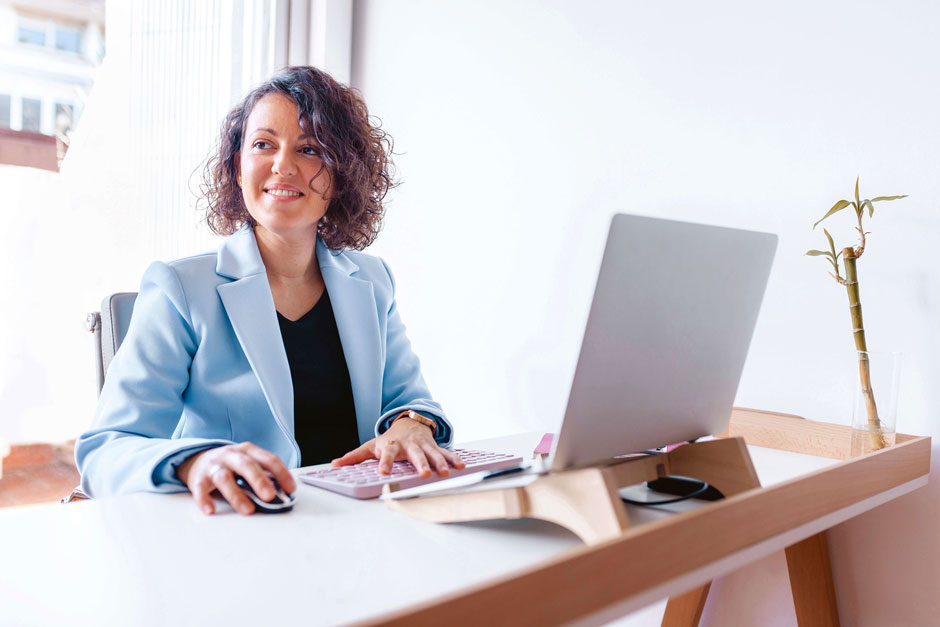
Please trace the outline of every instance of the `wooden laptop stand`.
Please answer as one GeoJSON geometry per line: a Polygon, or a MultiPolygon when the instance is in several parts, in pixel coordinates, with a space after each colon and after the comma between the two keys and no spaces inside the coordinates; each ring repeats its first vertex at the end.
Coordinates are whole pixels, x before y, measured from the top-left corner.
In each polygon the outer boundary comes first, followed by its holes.
{"type": "Polygon", "coordinates": [[[727,497],[760,486],[742,437],[735,437],[683,445],[667,453],[614,460],[607,465],[546,474],[526,486],[465,493],[386,501],[389,508],[423,520],[440,523],[498,519],[538,518],[558,524],[570,530],[588,544],[596,544],[618,536],[629,527],[628,516],[618,492],[620,488],[653,480],[668,475],[688,476],[705,481],[716,488],[727,497]]]}
{"type": "MultiPolygon", "coordinates": [[[[804,424],[810,422],[794,416],[736,409],[726,432],[718,439],[684,445],[663,454],[619,459],[605,465],[548,474],[523,487],[385,501],[389,508],[423,520],[440,523],[500,519],[537,518],[558,524],[572,531],[589,546],[619,537],[630,525],[626,510],[618,492],[620,488],[671,475],[692,477],[707,482],[728,498],[761,487],[742,436],[751,434],[753,421],[777,420],[787,430],[797,421],[804,424]]],[[[825,531],[785,549],[799,625],[839,625],[839,620],[825,531]]],[[[661,625],[698,625],[707,598],[710,582],[669,599],[661,625]]],[[[780,449],[772,443],[751,442],[780,449]]]]}

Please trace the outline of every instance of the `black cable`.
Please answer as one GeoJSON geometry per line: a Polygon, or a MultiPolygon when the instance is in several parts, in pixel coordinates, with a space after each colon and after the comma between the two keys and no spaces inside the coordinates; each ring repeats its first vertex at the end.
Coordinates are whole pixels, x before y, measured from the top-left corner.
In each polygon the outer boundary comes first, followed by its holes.
{"type": "Polygon", "coordinates": [[[698,497],[703,497],[708,500],[716,500],[724,497],[721,493],[706,482],[693,478],[674,475],[669,475],[647,483],[647,487],[656,491],[679,494],[677,498],[666,499],[655,501],[642,501],[631,499],[621,494],[621,499],[626,503],[641,506],[656,506],[675,503],[698,497]],[[689,493],[676,492],[677,486],[683,483],[699,485],[689,493]]]}

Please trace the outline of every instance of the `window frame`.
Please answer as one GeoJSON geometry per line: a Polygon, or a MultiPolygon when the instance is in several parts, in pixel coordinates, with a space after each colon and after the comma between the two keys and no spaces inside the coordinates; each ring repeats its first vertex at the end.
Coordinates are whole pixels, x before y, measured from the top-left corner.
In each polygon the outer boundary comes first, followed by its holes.
{"type": "Polygon", "coordinates": [[[0,93],[0,102],[3,98],[7,98],[7,113],[8,117],[5,126],[1,117],[0,119],[0,128],[9,129],[13,129],[13,102],[14,98],[13,94],[0,93]]]}
{"type": "Polygon", "coordinates": [[[82,29],[60,22],[52,22],[53,41],[51,47],[58,52],[64,52],[70,54],[81,55],[84,35],[82,29]],[[75,33],[77,44],[77,48],[73,50],[69,48],[63,48],[59,46],[59,32],[75,33]]]}
{"type": "Polygon", "coordinates": [[[36,96],[20,95],[20,114],[19,127],[21,131],[37,133],[43,134],[43,112],[44,102],[42,96],[36,96]],[[25,105],[27,101],[34,101],[39,103],[38,118],[38,129],[29,129],[25,127],[25,105]]]}
{"type": "Polygon", "coordinates": [[[47,20],[40,20],[33,18],[22,16],[17,16],[16,33],[16,43],[19,45],[25,45],[38,48],[49,48],[50,22],[47,20]],[[21,40],[20,34],[23,29],[34,31],[42,34],[43,38],[43,42],[39,43],[21,40]]]}

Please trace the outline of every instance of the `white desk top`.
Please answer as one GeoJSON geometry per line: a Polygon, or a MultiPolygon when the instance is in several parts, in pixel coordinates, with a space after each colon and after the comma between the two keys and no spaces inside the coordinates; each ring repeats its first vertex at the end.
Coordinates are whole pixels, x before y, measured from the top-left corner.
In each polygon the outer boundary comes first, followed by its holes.
{"type": "MultiPolygon", "coordinates": [[[[334,624],[372,617],[541,562],[581,543],[574,535],[561,527],[535,520],[496,521],[443,525],[421,522],[388,510],[378,500],[358,501],[300,483],[293,513],[242,517],[221,506],[217,515],[208,517],[199,512],[188,494],[141,494],[62,505],[57,504],[0,510],[0,624],[140,625],[280,624],[334,624]]],[[[752,447],[750,453],[763,485],[769,485],[833,464],[836,460],[752,447]]],[[[463,445],[529,456],[542,434],[532,433],[463,445]]],[[[629,512],[634,523],[667,514],[636,507],[629,512]]]]}

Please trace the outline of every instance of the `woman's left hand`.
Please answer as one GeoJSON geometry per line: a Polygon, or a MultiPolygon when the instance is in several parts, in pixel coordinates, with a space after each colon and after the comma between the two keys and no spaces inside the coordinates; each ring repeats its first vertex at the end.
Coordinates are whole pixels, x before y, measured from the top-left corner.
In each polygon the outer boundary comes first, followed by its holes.
{"type": "Polygon", "coordinates": [[[397,460],[409,460],[422,477],[430,476],[432,467],[442,477],[449,476],[449,465],[462,470],[465,465],[457,454],[438,446],[434,439],[432,430],[427,426],[414,420],[403,418],[395,421],[385,433],[363,444],[359,447],[332,461],[334,467],[356,464],[371,459],[379,459],[379,473],[390,474],[393,462],[397,460]]]}

